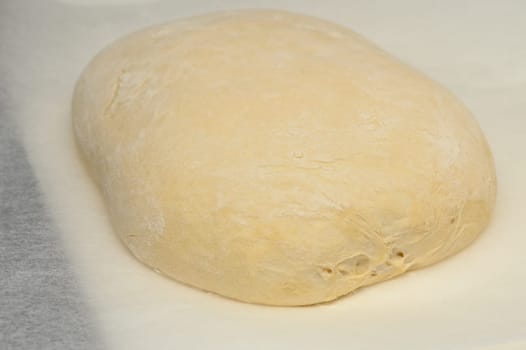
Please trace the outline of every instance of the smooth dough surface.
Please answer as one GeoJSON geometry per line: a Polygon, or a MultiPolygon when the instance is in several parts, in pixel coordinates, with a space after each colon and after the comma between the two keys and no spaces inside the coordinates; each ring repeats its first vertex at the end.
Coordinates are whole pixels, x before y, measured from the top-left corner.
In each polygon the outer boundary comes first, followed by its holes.
{"type": "Polygon", "coordinates": [[[190,285],[242,301],[275,305],[308,305],[332,300],[361,287],[388,279],[406,271],[432,264],[457,252],[474,240],[487,224],[494,205],[496,189],[495,172],[491,153],[477,123],[466,108],[444,88],[392,57],[347,28],[315,18],[285,12],[252,10],[207,15],[155,26],[120,39],[97,55],[84,71],[75,89],[72,114],[75,137],[89,170],[101,190],[116,233],[138,259],[163,274],[190,285]]]}

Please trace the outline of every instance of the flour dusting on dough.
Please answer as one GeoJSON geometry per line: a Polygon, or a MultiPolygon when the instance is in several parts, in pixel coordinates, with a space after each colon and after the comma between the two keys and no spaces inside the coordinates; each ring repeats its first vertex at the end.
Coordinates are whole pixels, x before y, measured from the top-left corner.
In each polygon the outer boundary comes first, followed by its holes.
{"type": "Polygon", "coordinates": [[[155,26],[125,37],[101,52],[84,71],[75,91],[73,119],[76,138],[94,178],[102,189],[115,231],[138,259],[167,276],[209,291],[248,302],[278,305],[306,305],[332,300],[364,286],[380,282],[410,270],[436,263],[469,245],[487,225],[495,200],[495,168],[484,137],[468,110],[441,86],[393,58],[347,28],[315,18],[278,11],[237,11],[210,15],[155,26]]]}

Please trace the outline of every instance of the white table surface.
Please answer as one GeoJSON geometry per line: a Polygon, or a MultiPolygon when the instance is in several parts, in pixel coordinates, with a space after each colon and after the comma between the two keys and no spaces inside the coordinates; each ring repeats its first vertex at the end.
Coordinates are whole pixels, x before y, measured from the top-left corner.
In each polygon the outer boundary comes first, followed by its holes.
{"type": "Polygon", "coordinates": [[[109,349],[474,349],[526,349],[526,5],[525,1],[371,1],[217,0],[211,1],[99,0],[27,1],[4,0],[14,18],[13,32],[2,36],[12,50],[0,57],[11,61],[12,74],[7,82],[13,97],[11,101],[26,150],[45,197],[44,201],[59,231],[71,266],[82,287],[82,295],[102,342],[109,349]],[[135,260],[112,233],[99,194],[84,172],[75,150],[69,124],[69,108],[73,85],[82,68],[99,49],[123,34],[150,24],[217,10],[260,7],[283,9],[313,15],[346,25],[451,89],[474,113],[487,137],[496,160],[499,190],[496,211],[491,225],[471,247],[445,262],[366,289],[336,302],[316,307],[284,308],[256,306],[232,301],[193,289],[159,276],[135,260]]]}

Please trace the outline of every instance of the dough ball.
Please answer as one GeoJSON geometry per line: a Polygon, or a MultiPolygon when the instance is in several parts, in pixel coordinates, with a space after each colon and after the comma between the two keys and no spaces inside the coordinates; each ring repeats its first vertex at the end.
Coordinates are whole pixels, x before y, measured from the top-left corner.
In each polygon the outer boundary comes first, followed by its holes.
{"type": "Polygon", "coordinates": [[[275,305],[307,305],[333,300],[354,290],[442,260],[470,244],[487,224],[495,201],[496,181],[491,153],[476,121],[465,107],[443,87],[379,49],[347,28],[312,17],[277,11],[242,11],[207,15],[150,27],[118,40],[95,57],[78,80],[73,101],[73,123],[76,140],[91,174],[102,191],[115,231],[136,258],[165,275],[192,286],[242,301],[275,305]]]}

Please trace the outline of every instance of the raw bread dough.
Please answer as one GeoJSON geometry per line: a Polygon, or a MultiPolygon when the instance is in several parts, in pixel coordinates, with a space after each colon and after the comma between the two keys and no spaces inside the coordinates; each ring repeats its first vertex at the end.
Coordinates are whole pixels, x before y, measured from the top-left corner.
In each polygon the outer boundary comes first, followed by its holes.
{"type": "Polygon", "coordinates": [[[467,109],[444,88],[380,50],[349,29],[319,19],[278,11],[240,11],[208,15],[151,27],[119,40],[96,56],[79,78],[73,100],[73,122],[76,139],[89,169],[101,189],[115,230],[124,243],[139,260],[173,279],[242,301],[275,305],[304,305],[329,301],[359,288],[444,259],[471,243],[487,224],[495,201],[496,181],[492,156],[479,127],[467,109]]]}

